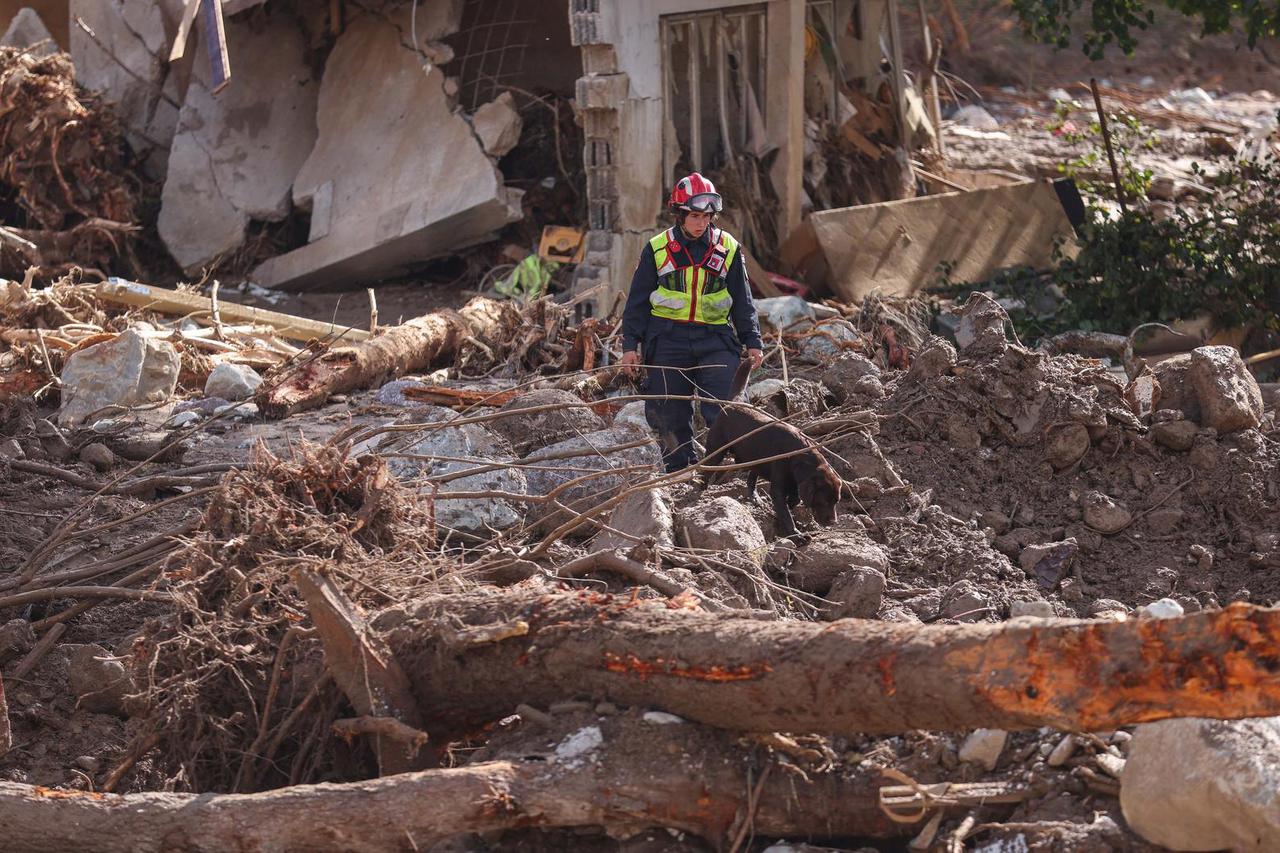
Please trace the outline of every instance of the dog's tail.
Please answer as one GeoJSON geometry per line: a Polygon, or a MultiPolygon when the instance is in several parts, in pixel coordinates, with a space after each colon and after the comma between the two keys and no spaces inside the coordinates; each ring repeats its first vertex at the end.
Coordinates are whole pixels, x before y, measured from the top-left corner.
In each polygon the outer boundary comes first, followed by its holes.
{"type": "Polygon", "coordinates": [[[751,363],[749,359],[741,360],[734,377],[728,398],[730,400],[737,400],[743,393],[748,383],[751,371],[751,363]]]}

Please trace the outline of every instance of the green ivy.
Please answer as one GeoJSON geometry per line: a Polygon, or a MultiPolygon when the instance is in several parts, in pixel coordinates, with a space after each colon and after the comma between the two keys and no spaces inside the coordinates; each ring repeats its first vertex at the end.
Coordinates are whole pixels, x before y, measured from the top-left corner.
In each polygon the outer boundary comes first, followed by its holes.
{"type": "MultiPolygon", "coordinates": [[[[1076,181],[1078,187],[1088,196],[1115,199],[1115,186],[1105,154],[1100,122],[1095,120],[1081,127],[1071,120],[1071,114],[1081,108],[1079,102],[1059,102],[1055,106],[1054,117],[1046,128],[1069,144],[1087,143],[1089,151],[1058,166],[1060,172],[1076,181]],[[1104,179],[1097,179],[1098,174],[1106,175],[1104,179]]],[[[1153,171],[1137,164],[1138,152],[1154,150],[1156,134],[1131,113],[1123,111],[1107,114],[1108,129],[1111,136],[1122,188],[1127,199],[1146,199],[1154,176],[1153,171]]]]}

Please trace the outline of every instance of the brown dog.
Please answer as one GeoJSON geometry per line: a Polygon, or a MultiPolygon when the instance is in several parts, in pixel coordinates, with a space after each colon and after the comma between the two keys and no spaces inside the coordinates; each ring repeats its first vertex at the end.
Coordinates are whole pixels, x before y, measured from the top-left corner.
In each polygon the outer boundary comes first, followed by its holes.
{"type": "Polygon", "coordinates": [[[708,432],[704,464],[720,464],[728,456],[743,464],[791,453],[792,455],[759,464],[749,469],[747,480],[748,501],[756,503],[755,489],[759,476],[768,479],[775,512],[775,526],[779,535],[788,537],[798,535],[790,508],[802,501],[821,525],[832,525],[837,519],[837,504],[848,489],[843,481],[822,456],[821,452],[811,439],[794,427],[757,410],[737,407],[725,407],[708,432]]]}

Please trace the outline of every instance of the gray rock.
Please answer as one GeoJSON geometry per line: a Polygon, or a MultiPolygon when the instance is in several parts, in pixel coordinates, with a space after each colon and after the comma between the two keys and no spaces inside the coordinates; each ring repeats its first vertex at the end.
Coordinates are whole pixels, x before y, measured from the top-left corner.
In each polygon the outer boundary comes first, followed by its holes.
{"type": "Polygon", "coordinates": [[[771,326],[777,331],[796,332],[802,331],[814,324],[816,318],[814,307],[799,296],[784,296],[754,300],[760,321],[771,326]]]}
{"type": "Polygon", "coordinates": [[[1051,602],[1043,600],[1024,601],[1017,600],[1010,602],[1010,618],[1024,617],[1047,618],[1054,618],[1056,613],[1051,602]]]}
{"type": "Polygon", "coordinates": [[[1186,718],[1139,724],[1133,734],[1121,780],[1120,805],[1130,827],[1149,842],[1176,850],[1280,850],[1280,716],[1230,721],[1186,718]]]}
{"type": "Polygon", "coordinates": [[[1012,526],[1012,522],[1008,515],[998,511],[986,511],[981,514],[979,518],[979,522],[982,527],[991,529],[997,536],[1002,535],[1008,532],[1012,526]]]}
{"type": "Polygon", "coordinates": [[[842,353],[827,365],[818,378],[830,390],[837,400],[844,401],[854,392],[859,382],[869,377],[875,380],[875,385],[880,386],[880,368],[872,361],[859,353],[848,351],[842,353]]]}
{"type": "Polygon", "coordinates": [[[30,52],[32,56],[39,58],[59,52],[59,46],[37,12],[30,7],[23,7],[14,16],[8,28],[0,40],[0,45],[24,49],[41,43],[41,46],[30,52]]]}
{"type": "MultiPolygon", "coordinates": [[[[65,426],[78,425],[94,412],[109,407],[126,408],[166,403],[174,392],[181,362],[176,349],[167,341],[147,339],[133,330],[127,330],[110,341],[105,341],[74,353],[68,358],[62,372],[62,405],[57,416],[59,423],[65,426]]],[[[144,416],[162,421],[169,413],[163,407],[149,409],[144,416]]]]}
{"type": "Polygon", "coordinates": [[[68,679],[72,692],[78,699],[78,705],[90,711],[125,716],[124,698],[135,690],[127,669],[108,649],[96,644],[79,645],[67,644],[62,647],[68,652],[68,679]]]}
{"type": "Polygon", "coordinates": [[[799,356],[813,363],[822,364],[834,359],[846,350],[848,345],[855,345],[862,342],[862,337],[852,324],[842,319],[824,320],[816,326],[815,333],[802,339],[799,346],[799,356]]]}
{"type": "Polygon", "coordinates": [[[958,125],[985,131],[994,131],[1000,129],[1000,123],[991,113],[982,107],[975,104],[969,104],[959,109],[952,115],[950,120],[958,125]]]}
{"type": "Polygon", "coordinates": [[[1103,598],[1099,598],[1090,603],[1086,611],[1089,616],[1096,616],[1101,613],[1114,612],[1127,613],[1128,608],[1122,603],[1113,599],[1103,598]]]}
{"type": "Polygon", "coordinates": [[[998,356],[1006,350],[1008,345],[1004,327],[1008,317],[1004,309],[992,299],[974,291],[959,312],[960,319],[956,332],[956,340],[960,350],[967,355],[998,356]]]}
{"type": "Polygon", "coordinates": [[[1096,491],[1092,491],[1085,494],[1082,499],[1083,522],[1089,527],[1105,535],[1112,535],[1126,528],[1132,520],[1132,514],[1125,506],[1106,495],[1096,491]]]}
{"type": "Polygon", "coordinates": [[[173,415],[164,422],[164,427],[170,429],[180,429],[191,425],[200,422],[203,418],[200,412],[193,410],[187,410],[173,415]]]}
{"type": "Polygon", "coordinates": [[[1067,539],[1063,541],[1031,545],[1023,549],[1019,557],[1019,565],[1027,575],[1034,578],[1043,590],[1053,590],[1069,572],[1079,550],[1077,542],[1073,539],[1067,539]]]}
{"type": "Polygon", "coordinates": [[[954,346],[946,340],[933,334],[923,345],[911,363],[907,373],[907,380],[915,382],[920,382],[950,374],[957,362],[957,354],[954,346]]]}
{"type": "Polygon", "coordinates": [[[97,442],[86,444],[79,452],[79,458],[83,461],[94,466],[98,471],[105,471],[109,469],[115,464],[116,458],[113,452],[104,444],[97,442]]]}
{"type": "Polygon", "coordinates": [[[426,383],[416,379],[396,379],[382,385],[375,398],[379,404],[387,406],[408,407],[420,404],[405,396],[404,389],[426,387],[426,383]]]}
{"type": "Polygon", "coordinates": [[[22,448],[21,444],[15,439],[10,438],[0,439],[0,457],[14,459],[21,459],[25,457],[25,452],[22,448]]]}
{"type": "Polygon", "coordinates": [[[988,771],[994,770],[1005,747],[1008,737],[1007,731],[996,729],[977,729],[970,733],[959,748],[958,756],[961,761],[979,764],[988,771]]]}
{"type": "MultiPolygon", "coordinates": [[[[429,431],[406,448],[406,452],[432,458],[425,460],[388,457],[388,469],[398,478],[410,481],[468,470],[493,462],[505,463],[514,461],[509,451],[499,438],[479,424],[464,424],[456,426],[442,426],[429,431]]],[[[437,524],[443,528],[477,534],[510,528],[524,520],[523,505],[502,498],[448,499],[449,492],[496,491],[518,494],[528,494],[525,474],[516,468],[497,468],[452,480],[440,485],[435,507],[437,524]]],[[[445,423],[457,416],[452,412],[434,407],[422,407],[419,414],[425,423],[445,423]]],[[[422,483],[417,486],[425,494],[431,494],[431,484],[422,483]]]]}
{"type": "Polygon", "coordinates": [[[623,499],[612,512],[608,521],[609,530],[601,530],[591,542],[588,550],[592,552],[607,550],[627,550],[636,545],[635,541],[618,534],[623,533],[641,540],[652,537],[660,547],[671,547],[674,543],[674,518],[671,500],[664,490],[655,488],[635,492],[623,499]]]}
{"type": "Polygon", "coordinates": [[[769,549],[761,528],[749,511],[743,504],[729,497],[717,497],[703,500],[683,512],[680,519],[688,542],[692,548],[741,554],[757,565],[762,565],[769,549]]]}
{"type": "Polygon", "coordinates": [[[472,116],[472,125],[486,152],[494,158],[501,158],[516,146],[519,141],[522,128],[522,120],[519,113],[515,108],[513,95],[509,92],[504,92],[492,101],[480,106],[472,116]]]}
{"type": "Polygon", "coordinates": [[[984,620],[993,613],[990,600],[984,592],[975,588],[969,581],[960,581],[943,595],[942,616],[962,622],[976,622],[984,620]]]}
{"type": "Polygon", "coordinates": [[[1263,413],[1263,405],[1260,388],[1235,348],[1228,346],[1207,346],[1194,349],[1191,354],[1188,380],[1196,396],[1201,412],[1200,423],[1223,434],[1258,427],[1263,413]]]}
{"type": "Polygon", "coordinates": [[[874,568],[855,567],[848,570],[836,578],[825,598],[833,603],[823,609],[823,617],[830,620],[848,618],[873,619],[878,615],[886,585],[886,579],[883,572],[874,568]]]}
{"type": "Polygon", "coordinates": [[[630,426],[639,429],[647,434],[652,432],[645,414],[645,401],[634,401],[624,405],[614,417],[612,425],[616,427],[630,426]]]}
{"type": "Polygon", "coordinates": [[[75,765],[91,774],[97,773],[101,766],[101,760],[93,756],[87,755],[80,755],[73,760],[75,765]]]}
{"type": "Polygon", "coordinates": [[[514,414],[491,421],[489,428],[509,441],[517,455],[523,455],[549,444],[560,442],[571,436],[595,432],[604,428],[604,422],[588,408],[584,407],[582,399],[570,392],[556,389],[539,389],[524,393],[499,408],[500,413],[518,412],[527,409],[554,405],[558,408],[526,414],[514,414]]]}
{"type": "Polygon", "coordinates": [[[1156,443],[1171,450],[1182,452],[1188,451],[1192,447],[1198,428],[1196,424],[1188,420],[1173,420],[1156,423],[1151,427],[1151,436],[1156,443]]]}
{"type": "Polygon", "coordinates": [[[889,561],[884,549],[864,535],[851,531],[823,531],[814,536],[806,546],[798,550],[787,576],[788,583],[799,589],[819,595],[827,595],[836,579],[852,568],[872,569],[884,575],[889,569],[889,561]]]}
{"type": "Polygon", "coordinates": [[[1091,445],[1089,430],[1082,424],[1073,422],[1065,424],[1051,431],[1046,439],[1045,450],[1045,458],[1056,471],[1061,471],[1073,465],[1085,456],[1091,445]]]}
{"type": "MultiPolygon", "coordinates": [[[[579,512],[610,498],[625,485],[643,476],[643,470],[661,465],[661,454],[650,434],[629,425],[614,426],[547,446],[524,457],[523,462],[537,464],[527,472],[529,494],[546,495],[554,489],[597,472],[607,472],[639,466],[639,470],[622,474],[602,473],[584,480],[558,493],[558,502],[572,512],[579,512]],[[645,438],[651,439],[641,446],[619,451],[609,449],[645,438]],[[585,451],[584,455],[558,459],[549,458],[570,451],[585,451]]],[[[544,526],[569,520],[565,510],[546,503],[533,505],[530,510],[544,526]]]]}
{"type": "Polygon", "coordinates": [[[264,379],[250,366],[224,362],[216,365],[209,375],[204,389],[206,397],[217,397],[229,402],[245,400],[253,396],[264,379]]]}

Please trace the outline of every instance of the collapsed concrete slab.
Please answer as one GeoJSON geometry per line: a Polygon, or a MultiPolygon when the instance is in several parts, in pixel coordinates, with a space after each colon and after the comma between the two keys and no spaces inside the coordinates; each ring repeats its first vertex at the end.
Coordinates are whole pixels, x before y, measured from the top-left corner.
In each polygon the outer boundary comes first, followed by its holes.
{"type": "MultiPolygon", "coordinates": [[[[436,66],[425,66],[421,57],[406,45],[401,34],[410,32],[408,7],[388,19],[365,15],[351,22],[338,40],[327,61],[319,95],[317,143],[294,183],[294,203],[312,210],[310,244],[262,263],[251,276],[256,282],[269,287],[303,288],[329,282],[377,279],[394,274],[414,263],[443,255],[484,240],[506,224],[520,218],[520,192],[503,186],[502,179],[467,120],[454,111],[444,88],[445,76],[436,66]]],[[[418,11],[417,30],[420,42],[436,39],[457,29],[461,4],[426,4],[418,11]]]]}
{"type": "Polygon", "coordinates": [[[855,303],[876,289],[884,295],[910,295],[937,282],[939,264],[950,264],[952,281],[969,282],[988,280],[998,269],[1021,266],[1044,268],[1052,266],[1055,242],[1073,238],[1072,227],[1052,183],[1035,181],[1001,187],[945,194],[816,212],[808,219],[830,270],[829,286],[840,299],[855,303]]]}
{"type": "Polygon", "coordinates": [[[250,220],[280,220],[289,213],[292,182],[315,145],[318,87],[306,60],[306,44],[302,30],[290,17],[271,18],[265,25],[226,22],[227,42],[235,47],[236,65],[232,82],[215,97],[210,90],[208,64],[201,46],[173,141],[158,223],[159,234],[175,259],[191,273],[242,244],[250,220]]]}
{"type": "Polygon", "coordinates": [[[24,7],[15,14],[8,28],[0,39],[0,46],[23,48],[38,46],[30,52],[35,56],[42,57],[57,53],[60,49],[51,33],[36,11],[28,7],[24,7]]]}

